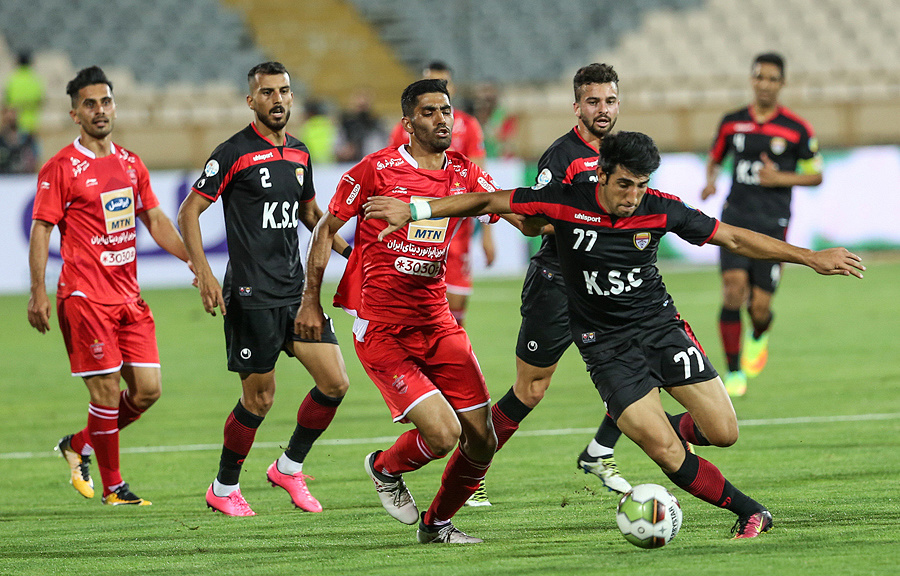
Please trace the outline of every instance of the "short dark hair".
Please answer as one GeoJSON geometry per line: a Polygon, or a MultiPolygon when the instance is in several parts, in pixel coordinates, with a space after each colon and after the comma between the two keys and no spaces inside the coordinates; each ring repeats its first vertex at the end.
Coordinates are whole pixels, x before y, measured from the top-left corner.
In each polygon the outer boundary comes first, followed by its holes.
{"type": "Polygon", "coordinates": [[[595,83],[597,84],[614,83],[618,84],[619,78],[612,66],[604,63],[592,63],[579,69],[576,73],[573,79],[574,94],[577,102],[583,87],[586,85],[595,83]]]}
{"type": "Polygon", "coordinates": [[[649,176],[660,166],[660,155],[657,147],[651,138],[644,133],[624,131],[620,132],[607,134],[601,141],[599,151],[599,164],[605,174],[611,175],[617,166],[621,166],[636,175],[644,175],[649,176]]]}
{"type": "Polygon", "coordinates": [[[96,65],[83,69],[78,72],[75,78],[68,82],[66,89],[66,94],[70,97],[72,108],[75,109],[78,105],[78,95],[81,89],[94,84],[106,84],[112,93],[113,89],[113,84],[106,76],[102,69],[96,65]]]}
{"type": "Polygon", "coordinates": [[[249,84],[251,87],[257,74],[268,75],[272,75],[289,74],[284,65],[276,61],[268,61],[256,65],[249,70],[247,78],[249,84]]]}
{"type": "Polygon", "coordinates": [[[418,103],[419,96],[429,93],[442,93],[450,97],[447,87],[447,80],[437,79],[425,79],[414,82],[405,88],[401,96],[401,105],[403,116],[411,118],[418,103]]]}
{"type": "Polygon", "coordinates": [[[446,62],[438,60],[433,60],[427,64],[424,68],[424,70],[430,70],[436,72],[446,72],[452,75],[453,71],[452,69],[446,62]]]}
{"type": "Polygon", "coordinates": [[[763,53],[756,56],[751,67],[751,71],[757,64],[764,63],[773,64],[779,68],[782,78],[785,76],[785,65],[783,57],[779,53],[771,52],[763,53]]]}

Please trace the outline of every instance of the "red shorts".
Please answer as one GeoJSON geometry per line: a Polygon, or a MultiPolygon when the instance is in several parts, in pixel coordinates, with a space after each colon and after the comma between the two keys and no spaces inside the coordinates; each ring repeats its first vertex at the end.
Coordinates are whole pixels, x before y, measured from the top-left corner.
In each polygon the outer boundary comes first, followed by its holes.
{"type": "Polygon", "coordinates": [[[472,294],[472,280],[469,255],[470,247],[470,239],[474,228],[470,218],[465,221],[452,239],[449,247],[447,259],[445,281],[448,293],[467,296],[472,294]]]}
{"type": "Polygon", "coordinates": [[[406,414],[421,401],[434,394],[441,393],[456,412],[463,412],[489,405],[490,398],[483,375],[465,331],[457,325],[449,313],[441,324],[422,326],[402,326],[357,320],[354,327],[356,352],[364,369],[379,389],[389,408],[394,422],[405,421],[406,414]]]}
{"type": "Polygon", "coordinates": [[[142,299],[131,303],[116,305],[105,305],[92,302],[85,297],[71,296],[57,301],[58,320],[70,361],[72,375],[84,377],[115,372],[124,364],[136,366],[159,367],[160,363],[155,332],[155,323],[149,307],[142,299]]]}

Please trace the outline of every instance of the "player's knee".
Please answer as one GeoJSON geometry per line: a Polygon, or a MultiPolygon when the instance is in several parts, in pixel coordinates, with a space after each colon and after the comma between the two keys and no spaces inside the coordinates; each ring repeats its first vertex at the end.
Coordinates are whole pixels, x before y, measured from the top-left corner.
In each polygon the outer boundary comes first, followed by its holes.
{"type": "Polygon", "coordinates": [[[733,445],[737,442],[739,435],[738,427],[736,422],[729,422],[713,428],[708,434],[704,432],[711,444],[718,447],[728,447],[733,445]]]}
{"type": "Polygon", "coordinates": [[[161,396],[161,387],[158,382],[155,386],[145,387],[137,390],[130,398],[135,406],[142,411],[147,409],[153,405],[161,396]]]}
{"type": "Polygon", "coordinates": [[[652,442],[647,443],[641,446],[645,452],[664,472],[669,473],[677,471],[683,462],[684,458],[684,448],[680,441],[673,435],[670,437],[660,438],[652,442]]]}
{"type": "Polygon", "coordinates": [[[460,429],[457,427],[455,433],[453,429],[444,429],[431,432],[423,437],[430,450],[436,457],[443,458],[453,450],[459,440],[460,429]]]}
{"type": "Polygon", "coordinates": [[[349,381],[345,374],[343,378],[329,380],[321,383],[317,382],[316,385],[320,392],[332,398],[343,398],[346,394],[349,388],[349,381]]]}

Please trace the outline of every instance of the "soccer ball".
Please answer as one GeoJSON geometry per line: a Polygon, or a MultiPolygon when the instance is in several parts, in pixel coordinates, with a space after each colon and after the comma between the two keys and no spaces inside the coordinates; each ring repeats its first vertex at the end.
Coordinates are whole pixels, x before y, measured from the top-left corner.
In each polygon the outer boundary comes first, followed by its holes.
{"type": "Polygon", "coordinates": [[[656,484],[642,484],[635,487],[621,498],[618,504],[616,519],[618,527],[627,541],[641,548],[658,548],[667,544],[677,535],[682,523],[682,510],[676,497],[663,487],[656,484]]]}

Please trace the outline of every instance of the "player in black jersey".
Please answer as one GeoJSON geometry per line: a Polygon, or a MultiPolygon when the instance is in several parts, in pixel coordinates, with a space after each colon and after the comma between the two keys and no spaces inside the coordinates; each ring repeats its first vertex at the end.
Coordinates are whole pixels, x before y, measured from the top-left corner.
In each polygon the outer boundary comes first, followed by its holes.
{"type": "MultiPolygon", "coordinates": [[[[648,188],[649,178],[661,161],[654,142],[645,134],[626,132],[604,136],[599,150],[598,183],[548,184],[484,194],[462,194],[434,201],[416,209],[419,218],[511,213],[546,219],[554,228],[568,299],[572,335],[609,412],[622,430],[654,460],[672,482],[696,497],[736,513],[735,538],[752,538],[772,527],[772,517],[766,508],[731,485],[714,465],[685,449],[685,444],[731,446],[738,438],[737,420],[729,396],[687,323],[681,319],[656,267],[659,240],[670,230],[693,244],[711,243],[751,258],[793,262],[809,266],[821,274],[863,276],[860,258],[841,247],[813,252],[749,230],[720,222],[684,204],[676,197],[648,188]],[[664,412],[658,388],[663,388],[688,411],[674,416],[664,412]]],[[[410,208],[395,198],[370,198],[366,208],[366,218],[381,218],[390,222],[381,237],[410,221],[410,208]]]]}
{"type": "MultiPolygon", "coordinates": [[[[516,349],[516,383],[492,408],[492,418],[498,438],[498,450],[515,433],[520,423],[541,400],[546,392],[561,357],[572,343],[566,292],[554,236],[550,230],[543,237],[541,249],[531,259],[522,290],[521,323],[516,349]]],[[[575,100],[573,107],[577,120],[576,126],[555,141],[544,153],[538,163],[537,185],[556,183],[597,182],[598,148],[601,140],[615,125],[619,110],[618,77],[612,66],[595,63],[578,69],[573,80],[575,100]]],[[[606,487],[623,494],[632,488],[620,474],[613,456],[613,447],[621,434],[612,418],[606,416],[592,441],[577,459],[578,467],[599,477],[606,487]]]]}
{"type": "MultiPolygon", "coordinates": [[[[302,340],[295,332],[295,320],[303,289],[303,267],[297,227],[301,223],[311,230],[323,214],[316,203],[308,147],[285,131],[293,99],[288,72],[279,62],[267,62],[250,69],[248,105],[256,116],[251,124],[217,147],[179,210],[178,220],[197,272],[201,298],[206,311],[213,315],[218,307],[224,318],[228,369],[240,375],[243,394],[225,423],[224,442],[218,475],[205,496],[209,507],[235,517],[255,515],[239,490],[239,474],[260,424],[272,406],[276,386],[274,368],[280,351],[300,359],[316,383],[299,407],[296,427],[287,449],[266,471],[269,482],[288,491],[295,506],[316,513],[323,508],[309,493],[301,466],[312,445],[330,423],[350,383],[331,323],[326,325],[321,342],[302,340]],[[211,270],[203,249],[199,217],[217,198],[222,197],[229,257],[223,291],[211,270]]],[[[333,248],[347,257],[351,251],[347,242],[336,235],[333,248]]]]}
{"type": "MultiPolygon", "coordinates": [[[[720,124],[708,161],[706,186],[701,193],[704,200],[716,192],[715,182],[723,159],[733,153],[732,187],[722,214],[722,221],[781,239],[785,239],[790,217],[791,186],[816,186],[822,182],[822,163],[816,138],[810,125],[790,110],[779,104],[778,95],[784,84],[784,62],[779,54],[768,53],[757,56],[753,63],[751,81],[755,98],[750,105],[725,115],[720,124]]],[[[720,256],[723,291],[723,304],[720,314],[719,328],[729,370],[724,379],[729,395],[741,396],[746,392],[747,378],[757,376],[765,365],[768,355],[768,331],[772,321],[771,301],[781,277],[782,264],[751,259],[722,250],[720,256]],[[741,308],[746,305],[752,326],[745,336],[742,350],[741,308]]]]}

